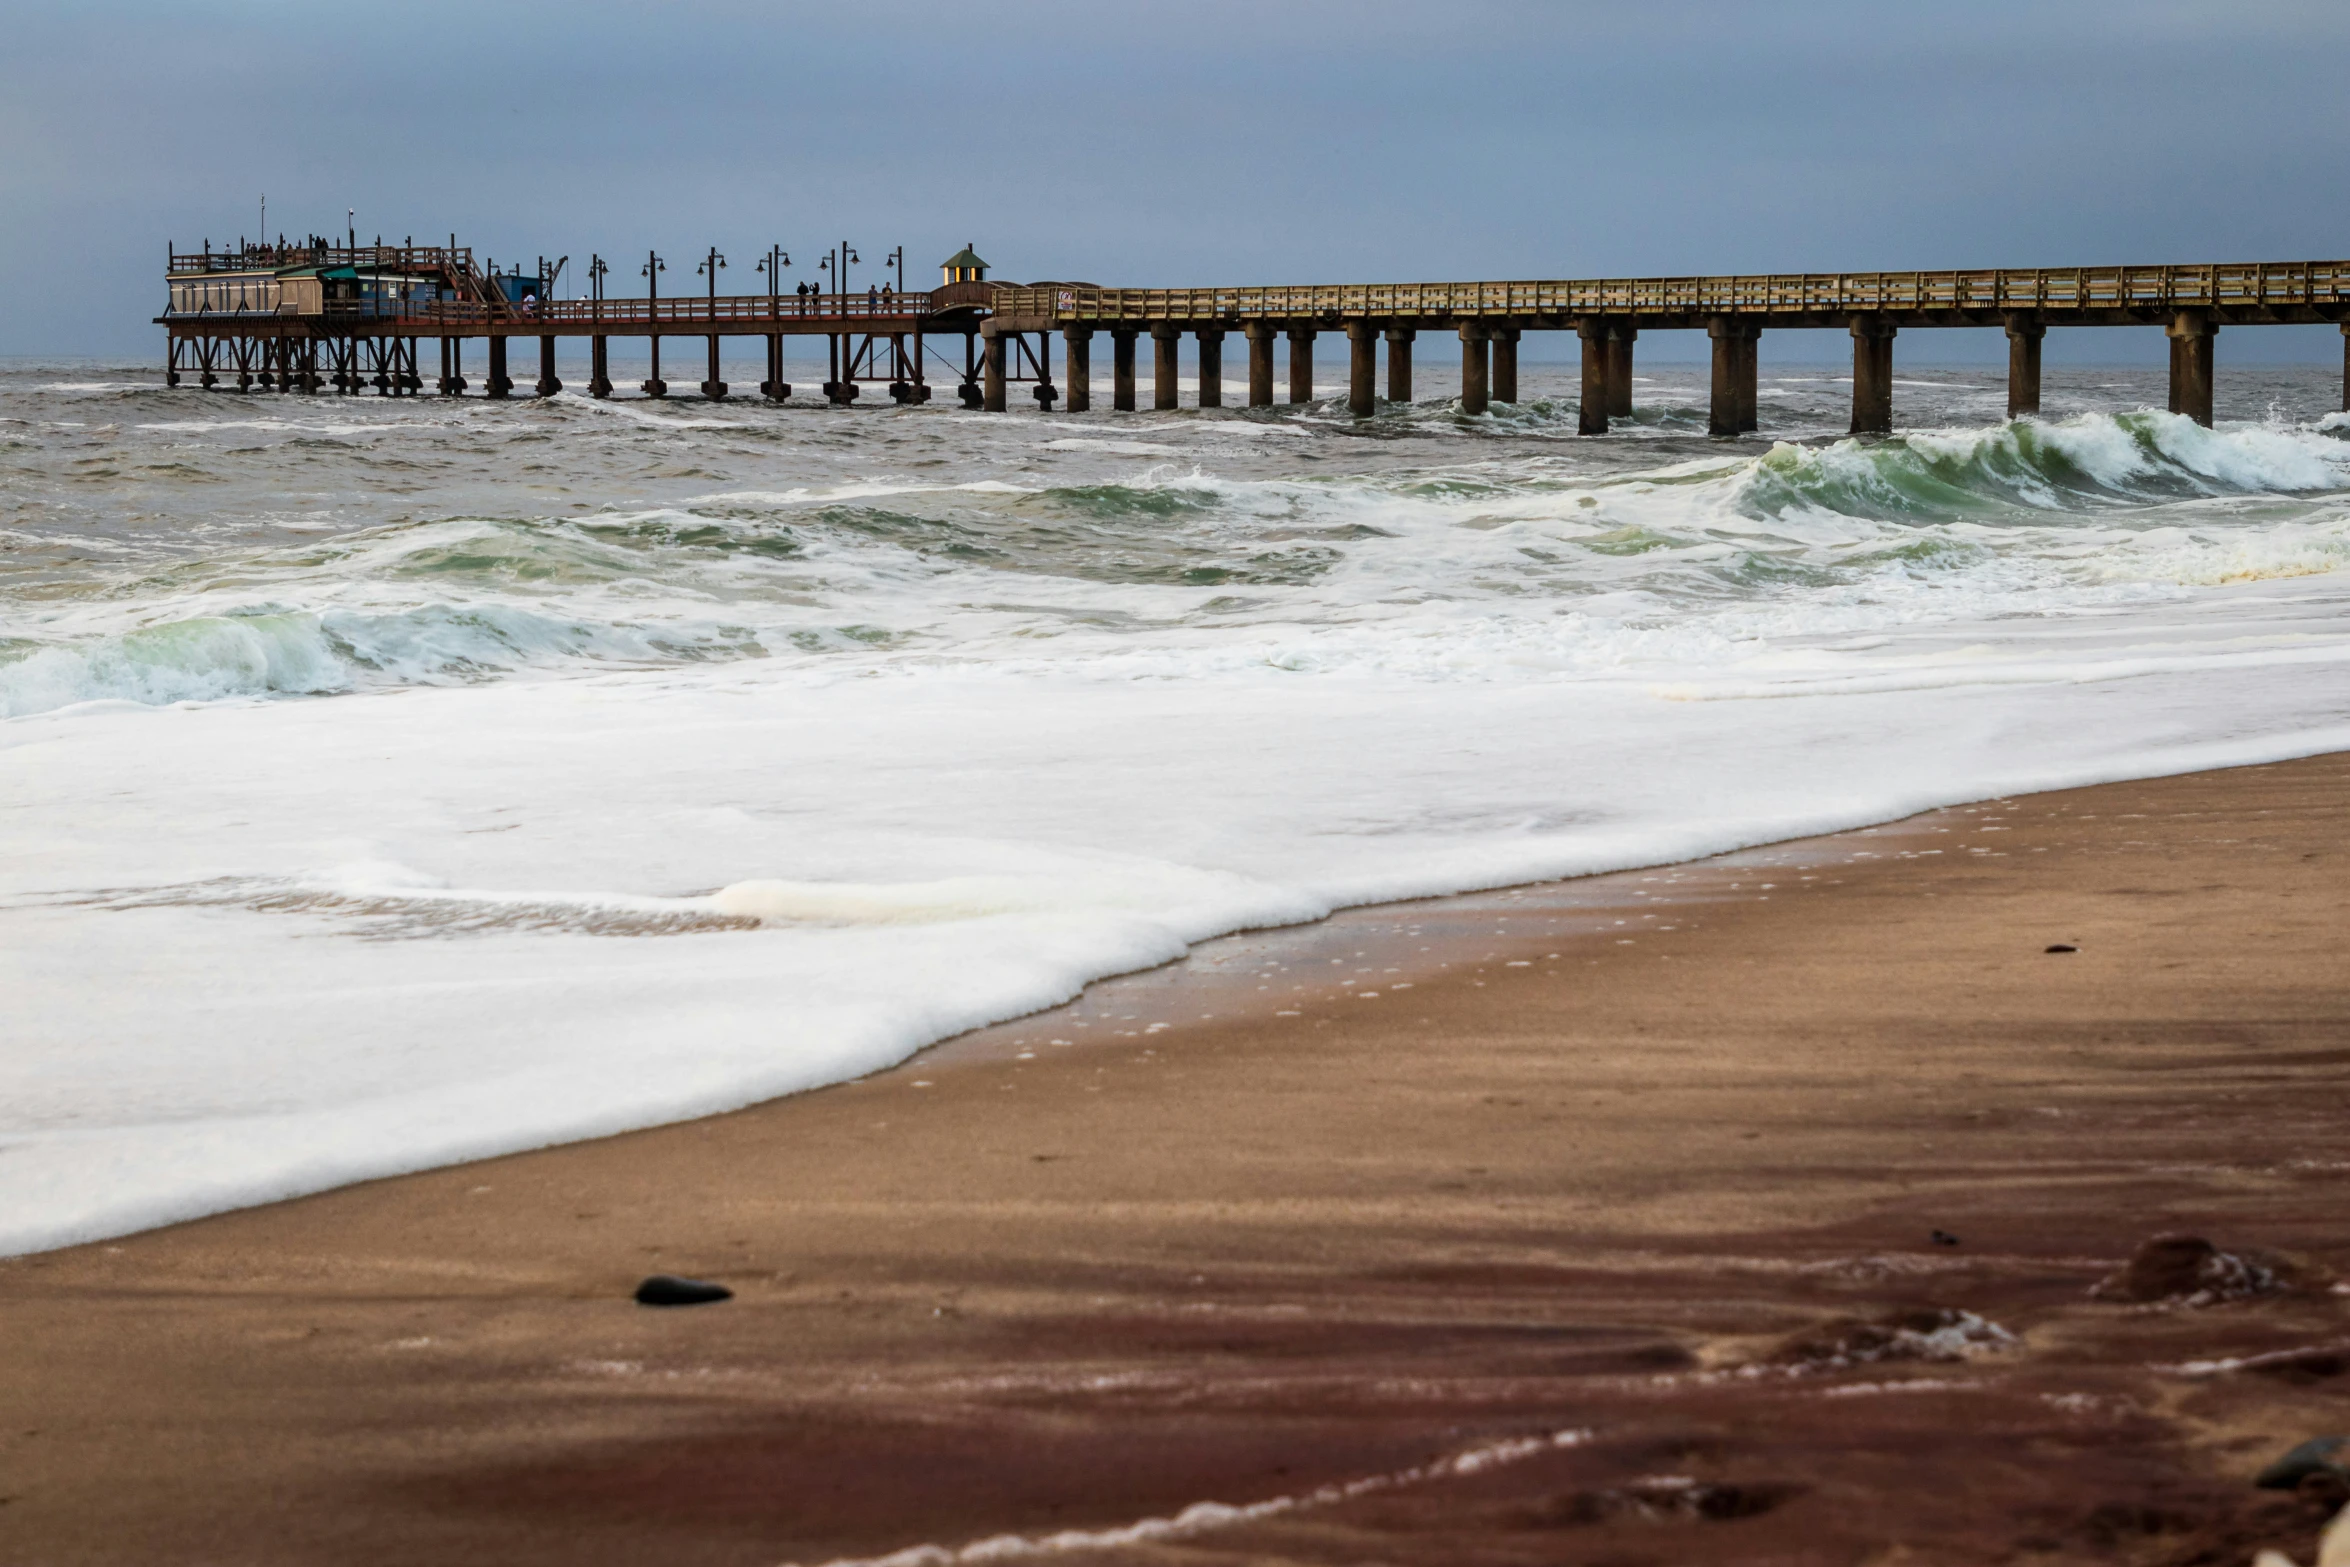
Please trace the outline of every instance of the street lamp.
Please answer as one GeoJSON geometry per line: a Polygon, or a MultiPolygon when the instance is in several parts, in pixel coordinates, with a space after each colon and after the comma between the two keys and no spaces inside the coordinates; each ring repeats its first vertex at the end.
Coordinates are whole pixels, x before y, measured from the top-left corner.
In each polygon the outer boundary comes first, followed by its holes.
{"type": "MultiPolygon", "coordinates": [[[[599,399],[608,397],[612,389],[608,375],[607,340],[604,334],[597,332],[591,337],[591,395],[599,399]]],[[[605,291],[604,280],[610,268],[599,255],[592,253],[587,270],[592,302],[591,311],[593,319],[600,325],[602,304],[605,291]]]]}
{"type": "Polygon", "coordinates": [[[898,294],[903,295],[905,291],[904,268],[904,252],[901,244],[885,259],[884,266],[895,268],[898,294]]]}
{"type": "Polygon", "coordinates": [[[648,316],[650,359],[650,377],[641,387],[648,396],[656,398],[665,397],[668,388],[660,373],[660,336],[658,330],[658,277],[666,268],[666,264],[656,253],[648,250],[648,259],[639,273],[648,281],[648,316]]]}
{"type": "MultiPolygon", "coordinates": [[[[771,302],[779,299],[781,270],[792,264],[788,253],[779,246],[771,246],[770,251],[757,263],[756,270],[767,277],[771,302]]],[[[772,304],[770,314],[776,313],[772,304]]]]}
{"type": "Polygon", "coordinates": [[[725,398],[728,386],[720,378],[720,338],[717,328],[716,285],[719,271],[727,267],[726,259],[712,246],[702,264],[697,265],[697,273],[708,277],[708,319],[711,330],[708,336],[708,364],[706,378],[701,388],[705,397],[713,401],[725,398]]]}

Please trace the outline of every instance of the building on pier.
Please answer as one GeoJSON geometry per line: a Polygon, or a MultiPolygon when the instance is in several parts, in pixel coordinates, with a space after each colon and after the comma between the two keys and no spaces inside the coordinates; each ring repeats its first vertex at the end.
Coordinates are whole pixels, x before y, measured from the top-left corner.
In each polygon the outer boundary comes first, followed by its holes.
{"type": "Polygon", "coordinates": [[[977,255],[973,246],[967,244],[962,250],[941,264],[943,286],[961,283],[984,283],[989,264],[977,255]]]}

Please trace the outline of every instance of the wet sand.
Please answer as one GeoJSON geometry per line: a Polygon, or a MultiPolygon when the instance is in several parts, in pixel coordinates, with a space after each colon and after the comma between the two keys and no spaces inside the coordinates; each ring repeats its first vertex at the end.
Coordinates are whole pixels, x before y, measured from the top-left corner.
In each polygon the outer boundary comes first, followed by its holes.
{"type": "Polygon", "coordinates": [[[2326,1499],[2253,1490],[2248,1477],[2291,1441],[2350,1426],[2350,761],[2349,757],[2027,797],[1686,868],[1349,914],[1312,929],[1242,937],[864,1081],[712,1120],[369,1185],[0,1266],[0,1560],[31,1563],[816,1563],[1075,1529],[1105,1543],[1068,1561],[1546,1563],[2243,1562],[2268,1543],[2308,1560],[2326,1499]],[[2256,1292],[2201,1304],[2091,1296],[2147,1238],[2191,1231],[2252,1265],[2210,1275],[2256,1292]],[[638,1277],[661,1270],[727,1282],[731,1303],[670,1311],[630,1303],[638,1277]]]}

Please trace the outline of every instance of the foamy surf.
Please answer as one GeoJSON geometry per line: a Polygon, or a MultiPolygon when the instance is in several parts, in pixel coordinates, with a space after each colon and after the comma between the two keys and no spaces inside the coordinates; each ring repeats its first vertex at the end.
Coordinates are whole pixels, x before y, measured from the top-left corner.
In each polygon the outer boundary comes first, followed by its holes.
{"type": "Polygon", "coordinates": [[[1384,413],[1367,433],[1331,411],[1053,419],[729,408],[691,439],[566,398],[523,410],[427,402],[221,421],[216,399],[0,389],[35,505],[11,521],[0,598],[0,1251],[58,1246],[356,1180],[732,1108],[877,1070],[946,1035],[1041,1007],[1232,929],[1315,919],[1340,906],[1674,861],[2001,793],[2288,757],[2350,745],[2350,446],[2329,418],[2201,428],[2123,405],[2021,425],[1941,419],[1892,442],[1844,440],[1834,388],[1775,387],[1798,442],[1721,445],[1675,434],[1702,398],[1660,373],[1657,418],[1624,440],[1572,441],[1572,398],[1528,368],[1537,395],[1504,418],[1463,420],[1434,404],[1384,413]],[[111,509],[80,476],[96,461],[142,476],[111,509]]]}

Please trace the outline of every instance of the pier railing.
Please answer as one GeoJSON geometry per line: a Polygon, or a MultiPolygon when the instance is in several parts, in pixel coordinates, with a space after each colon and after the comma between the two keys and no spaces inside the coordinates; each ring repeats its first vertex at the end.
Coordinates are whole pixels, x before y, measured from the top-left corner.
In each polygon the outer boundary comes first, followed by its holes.
{"type": "Polygon", "coordinates": [[[411,301],[374,311],[364,302],[328,302],[325,315],[396,319],[405,324],[471,326],[494,322],[577,332],[583,329],[642,331],[653,326],[674,327],[682,334],[728,327],[755,327],[798,320],[886,320],[910,322],[935,313],[930,294],[912,293],[874,296],[863,293],[808,295],[758,295],[648,299],[643,297],[542,301],[530,305],[489,305],[463,300],[411,301]]]}
{"type": "Polygon", "coordinates": [[[1555,281],[1320,285],[1181,289],[1004,286],[996,289],[995,312],[1008,317],[1087,323],[1458,317],[1565,318],[1594,316],[1831,315],[1870,311],[1995,315],[2007,311],[2074,314],[2122,311],[2338,307],[2350,305],[2350,260],[2313,262],[1840,274],[1774,274],[1555,281]]]}

